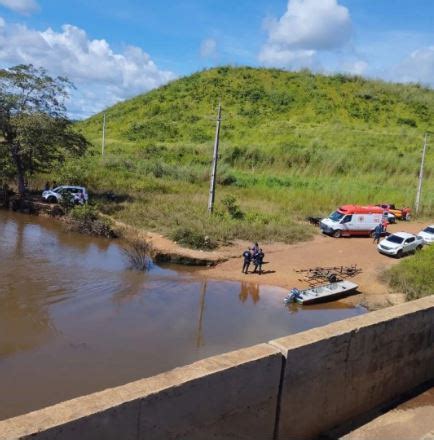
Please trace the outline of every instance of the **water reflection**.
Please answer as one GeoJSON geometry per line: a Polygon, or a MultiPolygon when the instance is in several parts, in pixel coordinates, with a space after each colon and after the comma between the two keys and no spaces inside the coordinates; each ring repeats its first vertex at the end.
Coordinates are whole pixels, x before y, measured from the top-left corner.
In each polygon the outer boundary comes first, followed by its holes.
{"type": "Polygon", "coordinates": [[[361,313],[363,309],[324,306],[285,308],[282,301],[287,291],[255,284],[206,280],[196,277],[194,271],[154,266],[148,274],[130,271],[117,243],[64,232],[59,226],[46,220],[0,211],[0,391],[0,419],[15,415],[66,399],[158,373],[205,357],[272,339],[361,313]]]}
{"type": "Polygon", "coordinates": [[[199,315],[197,331],[196,343],[196,347],[199,348],[204,345],[203,334],[203,324],[205,308],[206,293],[207,287],[207,282],[205,279],[202,283],[201,291],[200,296],[199,315]]]}
{"type": "Polygon", "coordinates": [[[260,300],[260,296],[259,291],[260,293],[259,285],[257,284],[249,283],[245,282],[241,282],[241,289],[239,294],[239,298],[242,303],[245,303],[249,296],[252,300],[255,305],[260,300]]]}

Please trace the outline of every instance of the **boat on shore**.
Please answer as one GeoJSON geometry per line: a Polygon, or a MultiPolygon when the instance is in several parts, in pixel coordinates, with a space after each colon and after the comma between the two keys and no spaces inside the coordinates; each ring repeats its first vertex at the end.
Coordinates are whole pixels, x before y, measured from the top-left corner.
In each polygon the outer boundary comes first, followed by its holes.
{"type": "Polygon", "coordinates": [[[293,288],[284,300],[284,304],[292,303],[296,303],[305,305],[335,300],[347,295],[358,289],[358,285],[352,282],[345,280],[303,289],[293,288]]]}

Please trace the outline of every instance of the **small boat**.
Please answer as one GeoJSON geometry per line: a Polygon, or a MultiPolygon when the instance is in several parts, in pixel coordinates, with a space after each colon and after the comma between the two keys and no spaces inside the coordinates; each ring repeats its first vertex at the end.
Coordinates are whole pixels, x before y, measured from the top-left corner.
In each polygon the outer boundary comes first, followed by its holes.
{"type": "Polygon", "coordinates": [[[286,304],[294,302],[305,305],[333,300],[341,297],[354,291],[358,288],[358,285],[352,282],[345,280],[336,282],[300,290],[295,288],[293,288],[284,300],[285,305],[286,304]]]}

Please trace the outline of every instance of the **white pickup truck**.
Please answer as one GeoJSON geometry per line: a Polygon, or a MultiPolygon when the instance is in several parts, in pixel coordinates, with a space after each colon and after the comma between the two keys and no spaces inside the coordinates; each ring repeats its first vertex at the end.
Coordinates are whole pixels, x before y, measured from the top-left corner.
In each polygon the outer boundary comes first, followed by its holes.
{"type": "Polygon", "coordinates": [[[377,248],[380,253],[399,258],[406,254],[414,252],[423,248],[424,242],[422,238],[409,233],[403,232],[397,232],[382,240],[377,246],[377,248]]]}

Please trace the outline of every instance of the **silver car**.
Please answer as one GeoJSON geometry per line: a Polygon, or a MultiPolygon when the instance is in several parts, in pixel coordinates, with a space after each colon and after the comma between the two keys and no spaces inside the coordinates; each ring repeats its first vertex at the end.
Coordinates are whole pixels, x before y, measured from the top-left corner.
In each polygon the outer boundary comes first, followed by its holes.
{"type": "Polygon", "coordinates": [[[86,188],[77,186],[60,186],[53,189],[43,191],[42,198],[49,203],[58,203],[64,198],[70,198],[74,203],[79,204],[85,204],[88,200],[88,194],[86,188]]]}
{"type": "Polygon", "coordinates": [[[418,237],[422,239],[423,240],[425,244],[430,244],[434,243],[434,225],[430,225],[428,226],[420,232],[418,233],[418,237]]]}
{"type": "Polygon", "coordinates": [[[397,232],[387,237],[380,242],[377,246],[377,248],[380,253],[399,258],[406,254],[414,252],[423,248],[424,243],[423,239],[412,234],[404,232],[397,232]]]}

